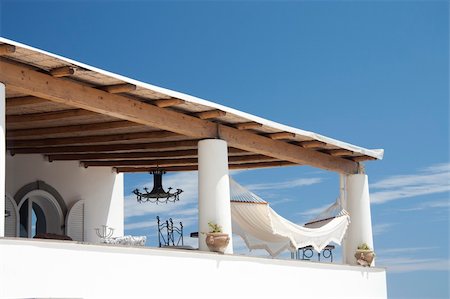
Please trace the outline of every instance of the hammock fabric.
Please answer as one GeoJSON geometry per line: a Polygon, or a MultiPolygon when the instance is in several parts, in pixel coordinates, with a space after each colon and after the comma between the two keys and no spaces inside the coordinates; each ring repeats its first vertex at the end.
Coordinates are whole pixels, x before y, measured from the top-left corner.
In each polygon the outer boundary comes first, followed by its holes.
{"type": "MultiPolygon", "coordinates": [[[[350,222],[350,218],[347,213],[343,209],[332,218],[326,215],[326,223],[319,227],[311,228],[298,225],[280,216],[270,207],[268,203],[230,178],[231,208],[233,232],[241,236],[249,249],[264,249],[273,257],[279,255],[282,251],[287,250],[294,251],[298,248],[308,246],[312,246],[316,251],[320,251],[325,248],[331,241],[339,245],[345,233],[350,222]]],[[[321,221],[314,220],[314,224],[321,221]]]]}

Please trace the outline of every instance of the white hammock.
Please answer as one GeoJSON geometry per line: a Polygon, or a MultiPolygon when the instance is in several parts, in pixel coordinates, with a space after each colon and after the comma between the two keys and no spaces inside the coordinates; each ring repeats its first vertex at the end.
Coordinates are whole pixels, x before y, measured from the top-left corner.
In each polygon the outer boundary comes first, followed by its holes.
{"type": "MultiPolygon", "coordinates": [[[[241,236],[249,249],[265,249],[271,256],[275,257],[283,251],[288,250],[294,251],[298,248],[308,246],[312,246],[315,250],[320,251],[325,248],[331,241],[339,245],[346,231],[350,221],[348,214],[343,210],[333,217],[327,217],[326,224],[313,228],[309,228],[295,224],[282,217],[272,210],[267,202],[263,200],[255,194],[246,189],[230,178],[231,208],[233,232],[241,236]]],[[[316,219],[313,223],[320,223],[316,219]]]]}

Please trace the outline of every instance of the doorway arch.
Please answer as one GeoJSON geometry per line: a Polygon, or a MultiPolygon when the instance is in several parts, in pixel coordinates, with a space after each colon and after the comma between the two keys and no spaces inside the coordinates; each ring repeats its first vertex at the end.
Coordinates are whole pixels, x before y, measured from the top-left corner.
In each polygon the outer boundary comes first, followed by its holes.
{"type": "Polygon", "coordinates": [[[65,216],[67,209],[62,198],[56,190],[43,182],[37,182],[26,185],[19,190],[14,198],[17,203],[17,207],[19,212],[19,237],[33,238],[36,234],[45,233],[64,234],[64,230],[65,216]]]}

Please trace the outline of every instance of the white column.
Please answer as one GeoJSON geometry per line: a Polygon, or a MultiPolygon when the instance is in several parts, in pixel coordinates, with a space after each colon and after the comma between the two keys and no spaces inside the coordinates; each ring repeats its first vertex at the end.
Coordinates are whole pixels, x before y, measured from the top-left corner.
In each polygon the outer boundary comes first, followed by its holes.
{"type": "MultiPolygon", "coordinates": [[[[346,186],[346,180],[347,176],[343,174],[339,174],[339,201],[343,209],[347,210],[347,206],[346,205],[347,201],[346,186]]],[[[346,241],[347,233],[343,238],[341,246],[342,254],[342,263],[346,265],[346,255],[344,254],[346,249],[346,241]]]]}
{"type": "Polygon", "coordinates": [[[5,85],[2,83],[0,83],[0,237],[4,237],[5,219],[5,179],[6,181],[5,172],[5,166],[6,168],[5,161],[6,150],[5,141],[6,132],[5,119],[5,85]]]}
{"type": "Polygon", "coordinates": [[[202,232],[209,232],[208,222],[212,222],[216,223],[222,227],[224,233],[230,234],[230,242],[224,253],[233,254],[231,218],[230,198],[227,144],[225,141],[217,139],[206,139],[198,143],[198,188],[199,228],[199,249],[205,251],[209,250],[205,241],[205,236],[202,232]]]}
{"type": "Polygon", "coordinates": [[[343,249],[344,261],[347,264],[357,264],[354,255],[357,248],[360,244],[365,243],[373,249],[373,242],[372,227],[370,205],[370,200],[367,175],[363,174],[355,174],[346,176],[346,201],[344,206],[350,215],[351,221],[345,237],[343,249]]]}

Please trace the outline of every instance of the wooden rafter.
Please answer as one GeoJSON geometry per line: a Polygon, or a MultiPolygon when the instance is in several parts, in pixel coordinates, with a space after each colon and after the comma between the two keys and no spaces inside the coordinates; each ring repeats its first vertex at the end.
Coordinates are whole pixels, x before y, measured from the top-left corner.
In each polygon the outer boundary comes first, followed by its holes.
{"type": "Polygon", "coordinates": [[[221,117],[226,115],[226,112],[221,110],[210,110],[208,111],[198,112],[194,114],[197,117],[203,120],[215,118],[221,117]]]}
{"type": "Polygon", "coordinates": [[[131,166],[135,166],[158,167],[182,166],[197,165],[198,158],[186,158],[184,159],[174,159],[140,160],[126,160],[104,161],[81,161],[81,165],[85,167],[108,167],[131,166]]]}
{"type": "MultiPolygon", "coordinates": [[[[278,162],[269,162],[253,163],[233,164],[229,165],[229,169],[234,170],[245,169],[266,168],[288,166],[298,166],[298,164],[282,161],[278,162]]],[[[114,167],[115,171],[119,173],[142,172],[150,172],[156,170],[156,167],[114,167]]],[[[164,170],[168,172],[191,171],[198,171],[198,165],[193,165],[191,166],[179,166],[165,167],[164,170]]]]}
{"type": "Polygon", "coordinates": [[[286,132],[276,132],[278,133],[274,133],[268,134],[268,137],[275,140],[290,139],[296,138],[294,133],[286,132]]]}
{"type": "Polygon", "coordinates": [[[116,121],[112,122],[106,122],[100,123],[86,124],[63,126],[53,127],[39,128],[25,129],[7,130],[7,139],[13,139],[17,137],[34,137],[38,136],[43,137],[60,134],[76,133],[82,133],[97,132],[106,131],[114,129],[118,129],[138,127],[142,127],[142,125],[135,123],[127,121],[116,121]]]}
{"type": "Polygon", "coordinates": [[[6,44],[1,44],[0,47],[0,56],[3,55],[11,54],[15,52],[16,51],[16,47],[12,45],[6,44]]]}
{"type": "Polygon", "coordinates": [[[66,120],[70,118],[77,118],[89,116],[94,117],[99,114],[86,110],[82,109],[72,109],[68,110],[36,113],[16,115],[6,115],[6,124],[25,123],[40,122],[45,121],[66,120]]]}
{"type": "Polygon", "coordinates": [[[49,71],[50,75],[51,75],[58,78],[61,77],[71,76],[71,75],[75,74],[75,68],[68,66],[62,66],[64,67],[55,68],[49,71]]]}
{"type": "MultiPolygon", "coordinates": [[[[80,162],[86,167],[99,166],[117,167],[124,166],[139,166],[154,167],[158,166],[162,167],[175,166],[182,166],[197,165],[198,161],[197,157],[193,158],[183,158],[179,157],[176,159],[160,159],[148,159],[126,160],[98,161],[84,161],[80,162]]],[[[228,158],[229,165],[240,164],[245,164],[267,162],[275,162],[277,161],[273,158],[260,155],[251,155],[247,156],[232,156],[228,158]]]]}
{"type": "Polygon", "coordinates": [[[155,105],[161,108],[169,107],[183,104],[184,102],[183,100],[174,98],[172,99],[166,99],[156,100],[152,103],[155,105]]]}
{"type": "Polygon", "coordinates": [[[300,146],[304,148],[309,149],[322,148],[326,146],[326,143],[320,141],[314,140],[310,140],[312,141],[304,141],[299,143],[300,146]]]}
{"type": "Polygon", "coordinates": [[[120,84],[105,86],[99,87],[99,89],[103,90],[109,93],[115,94],[119,93],[123,93],[130,92],[136,90],[136,85],[125,83],[124,84],[120,84]]]}
{"type": "Polygon", "coordinates": [[[335,157],[322,153],[302,148],[295,145],[279,141],[273,140],[269,138],[253,134],[247,131],[240,131],[223,125],[219,125],[219,136],[228,142],[228,145],[234,147],[264,155],[274,157],[281,160],[304,165],[308,165],[328,170],[331,170],[346,173],[357,173],[357,163],[346,163],[350,160],[335,157]]]}
{"type": "Polygon", "coordinates": [[[344,149],[336,149],[332,150],[329,150],[326,152],[332,156],[340,157],[345,156],[350,156],[354,153],[352,151],[344,149]]]}
{"type": "Polygon", "coordinates": [[[55,154],[47,156],[49,161],[67,161],[76,160],[80,161],[97,160],[118,160],[141,159],[149,159],[172,158],[193,158],[197,157],[197,149],[193,149],[191,150],[168,151],[152,152],[136,152],[114,153],[98,153],[76,154],[55,154]]]}
{"type": "Polygon", "coordinates": [[[239,130],[243,130],[254,129],[262,127],[262,124],[255,122],[246,122],[242,123],[238,123],[233,126],[239,130]]]}
{"type": "MultiPolygon", "coordinates": [[[[196,158],[198,153],[197,149],[191,149],[189,150],[161,151],[157,152],[130,152],[108,153],[96,153],[74,154],[55,154],[47,155],[49,161],[71,161],[75,160],[79,161],[84,160],[84,161],[91,160],[119,160],[142,159],[174,158],[196,158]]],[[[252,155],[252,153],[246,152],[238,149],[232,148],[228,148],[228,156],[235,156],[252,155]]]]}
{"type": "Polygon", "coordinates": [[[79,83],[50,76],[10,62],[3,59],[0,63],[0,80],[10,87],[19,92],[45,98],[49,100],[138,123],[170,131],[196,139],[209,138],[221,138],[228,142],[229,146],[256,153],[273,157],[281,160],[299,164],[305,164],[324,169],[345,173],[355,173],[359,170],[356,162],[314,151],[291,144],[261,136],[201,119],[178,112],[162,108],[118,95],[108,93],[98,89],[87,87],[79,83]]]}
{"type": "Polygon", "coordinates": [[[164,131],[151,131],[153,132],[148,132],[126,133],[122,134],[100,135],[89,136],[73,137],[51,138],[43,139],[21,140],[7,140],[7,146],[16,148],[21,147],[37,147],[66,145],[85,144],[90,144],[110,142],[123,141],[134,141],[142,139],[158,139],[171,138],[181,136],[177,134],[172,132],[164,131]]]}
{"type": "Polygon", "coordinates": [[[12,108],[25,107],[40,105],[44,103],[48,103],[49,101],[44,99],[32,96],[23,96],[25,97],[20,97],[8,98],[6,101],[6,108],[7,110],[12,108]]]}
{"type": "Polygon", "coordinates": [[[197,148],[198,140],[183,140],[181,141],[172,141],[162,142],[144,143],[122,144],[100,145],[69,146],[64,146],[23,148],[8,147],[8,149],[12,155],[17,154],[40,154],[63,153],[85,153],[108,152],[138,151],[157,151],[174,150],[195,149],[197,148]]]}
{"type": "Polygon", "coordinates": [[[5,60],[0,60],[0,81],[19,92],[45,98],[52,101],[110,116],[177,133],[197,138],[212,138],[216,137],[217,129],[216,125],[198,118],[148,104],[119,95],[106,92],[99,89],[91,88],[76,82],[52,77],[48,75],[5,60]]]}
{"type": "MultiPolygon", "coordinates": [[[[114,167],[113,169],[118,173],[135,173],[142,172],[149,173],[153,171],[157,170],[157,167],[114,167]]],[[[193,171],[197,171],[198,167],[196,166],[173,166],[171,167],[165,167],[163,171],[170,172],[193,171]]]]}
{"type": "Polygon", "coordinates": [[[356,162],[359,162],[372,160],[376,160],[376,158],[368,156],[362,155],[364,156],[359,156],[353,157],[350,159],[356,162]]]}

